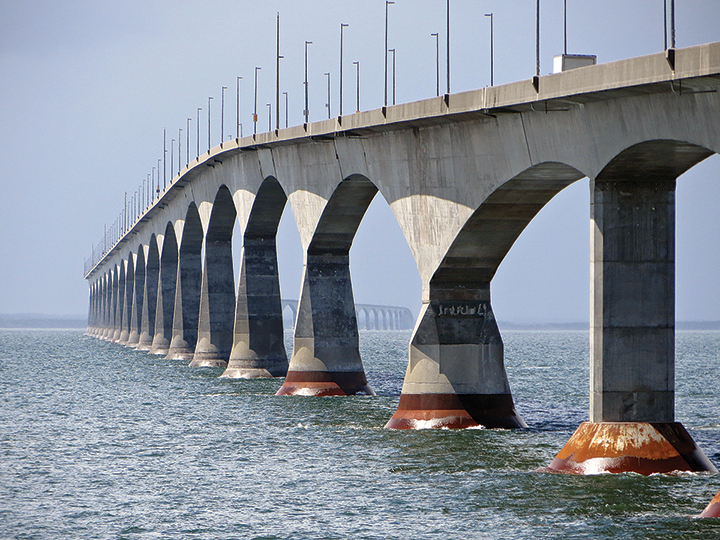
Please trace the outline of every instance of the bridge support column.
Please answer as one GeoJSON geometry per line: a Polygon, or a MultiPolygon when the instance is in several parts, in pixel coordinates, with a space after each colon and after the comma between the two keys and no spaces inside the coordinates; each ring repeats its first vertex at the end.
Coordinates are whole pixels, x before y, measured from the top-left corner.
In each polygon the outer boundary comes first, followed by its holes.
{"type": "Polygon", "coordinates": [[[698,471],[715,469],[680,423],[674,422],[674,411],[675,179],[660,179],[653,181],[596,180],[591,183],[592,201],[591,273],[592,301],[591,315],[590,422],[583,423],[550,465],[551,470],[584,474],[631,471],[644,474],[669,472],[675,470],[698,471]]]}
{"type": "Polygon", "coordinates": [[[710,503],[700,515],[699,517],[707,518],[708,517],[716,518],[720,518],[720,491],[719,493],[714,497],[710,503]]]}
{"type": "Polygon", "coordinates": [[[515,409],[504,367],[503,344],[490,303],[489,283],[487,288],[432,290],[430,302],[424,304],[410,345],[409,362],[397,411],[384,427],[393,429],[450,428],[464,428],[478,426],[493,428],[518,428],[527,426],[515,409]]]}
{"type": "Polygon", "coordinates": [[[374,394],[367,382],[359,351],[358,329],[349,270],[349,255],[346,251],[338,254],[330,253],[308,254],[303,277],[303,285],[299,301],[292,356],[285,381],[276,395],[311,395],[315,396],[346,395],[361,393],[374,394]]]}
{"type": "Polygon", "coordinates": [[[288,362],[284,344],[284,333],[275,237],[270,238],[245,238],[242,253],[242,259],[236,306],[233,346],[227,368],[221,377],[242,378],[284,377],[287,373],[288,362]]]}
{"type": "Polygon", "coordinates": [[[206,242],[205,260],[200,293],[197,343],[190,367],[226,367],[233,343],[233,317],[235,305],[234,279],[233,270],[231,240],[213,241],[208,238],[206,242]]]}
{"type": "Polygon", "coordinates": [[[173,318],[172,337],[167,356],[168,360],[192,360],[197,340],[198,319],[199,311],[199,302],[202,274],[202,268],[200,258],[200,253],[184,253],[182,251],[177,269],[173,318]]]}

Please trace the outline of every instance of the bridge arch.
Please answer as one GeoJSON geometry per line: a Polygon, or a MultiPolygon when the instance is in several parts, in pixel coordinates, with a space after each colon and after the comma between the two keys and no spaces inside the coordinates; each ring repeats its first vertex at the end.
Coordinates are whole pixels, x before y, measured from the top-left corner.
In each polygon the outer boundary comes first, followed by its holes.
{"type": "Polygon", "coordinates": [[[158,285],[160,261],[156,234],[152,233],[147,247],[147,251],[145,275],[145,283],[144,300],[138,345],[138,350],[150,350],[154,335],[158,295],[158,285]]]}
{"type": "Polygon", "coordinates": [[[125,271],[125,285],[122,300],[123,308],[122,308],[121,331],[120,337],[118,343],[126,345],[129,337],[131,323],[133,299],[134,299],[135,265],[135,258],[131,251],[124,261],[125,271]]]}
{"type": "Polygon", "coordinates": [[[137,347],[139,343],[142,321],[142,317],[145,301],[145,284],[146,268],[144,247],[142,244],[138,246],[136,253],[132,304],[130,322],[130,327],[127,345],[133,347],[137,347]]]}

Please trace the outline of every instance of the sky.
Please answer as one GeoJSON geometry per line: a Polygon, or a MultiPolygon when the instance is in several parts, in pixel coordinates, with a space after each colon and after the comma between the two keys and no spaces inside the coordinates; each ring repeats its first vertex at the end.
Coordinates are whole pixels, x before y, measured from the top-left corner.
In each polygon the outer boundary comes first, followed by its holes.
{"type": "MultiPolygon", "coordinates": [[[[275,15],[280,12],[281,92],[288,92],[289,125],[302,123],[305,40],[313,42],[308,48],[310,121],[327,118],[327,72],[331,73],[331,114],[337,116],[340,25],[344,24],[344,113],[355,108],[355,60],[360,63],[360,108],[365,111],[383,105],[385,2],[381,0],[350,1],[136,0],[0,0],[0,307],[0,313],[86,314],[89,288],[83,277],[83,262],[121,210],[125,192],[134,192],[162,157],[163,129],[174,139],[190,117],[190,148],[195,149],[197,107],[206,112],[208,97],[213,96],[213,145],[220,143],[220,88],[226,85],[225,135],[234,134],[236,77],[242,76],[240,117],[246,135],[251,128],[254,67],[262,67],[258,74],[259,130],[268,123],[266,103],[274,103],[275,15]]],[[[511,249],[492,283],[493,308],[499,320],[526,323],[587,321],[589,317],[589,180],[582,179],[564,190],[541,211],[511,249]]],[[[485,13],[494,13],[494,81],[496,85],[532,78],[535,68],[535,2],[531,0],[450,0],[451,92],[458,92],[490,85],[490,25],[485,13]]],[[[720,157],[715,155],[684,174],[677,187],[677,319],[682,320],[720,320],[720,247],[720,157]]],[[[663,51],[663,0],[567,0],[568,53],[595,54],[601,63],[663,51]]],[[[420,305],[420,280],[412,255],[385,201],[378,194],[360,226],[350,256],[356,302],[409,306],[417,316],[420,305]]],[[[436,32],[440,33],[441,87],[445,80],[445,0],[397,0],[389,8],[388,47],[396,49],[396,102],[423,100],[436,94],[436,32]]],[[[720,4],[715,0],[683,0],[676,7],[677,47],[720,41],[720,4]]],[[[287,208],[278,233],[281,291],[285,298],[298,297],[302,260],[299,236],[287,208]]],[[[563,53],[563,0],[541,0],[541,74],[552,71],[552,56],[563,53]]]]}

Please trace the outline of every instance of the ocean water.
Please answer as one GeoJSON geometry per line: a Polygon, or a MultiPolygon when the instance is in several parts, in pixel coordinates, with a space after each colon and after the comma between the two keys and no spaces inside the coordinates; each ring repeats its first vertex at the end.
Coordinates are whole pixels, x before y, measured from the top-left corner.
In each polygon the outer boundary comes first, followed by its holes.
{"type": "MultiPolygon", "coordinates": [[[[0,330],[0,538],[7,539],[303,539],[366,538],[370,539],[707,538],[720,538],[720,520],[692,520],[720,489],[720,477],[710,474],[573,476],[541,472],[588,414],[588,332],[504,332],[506,366],[517,408],[530,426],[529,430],[448,430],[392,431],[382,427],[396,409],[407,360],[408,332],[362,332],[361,349],[369,382],[377,397],[275,397],[282,380],[219,380],[220,369],[190,369],[184,364],[94,339],[75,331],[0,330]]],[[[720,392],[717,375],[720,358],[720,332],[677,332],[677,415],[710,459],[720,466],[720,392]]]]}

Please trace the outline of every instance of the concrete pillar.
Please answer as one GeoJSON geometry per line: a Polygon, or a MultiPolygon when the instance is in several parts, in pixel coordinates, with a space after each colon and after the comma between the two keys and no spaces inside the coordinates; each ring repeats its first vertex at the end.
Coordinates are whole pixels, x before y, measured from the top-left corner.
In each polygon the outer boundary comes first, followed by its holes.
{"type": "Polygon", "coordinates": [[[358,331],[350,276],[348,251],[337,253],[307,253],[294,338],[294,347],[285,382],[277,395],[297,394],[302,395],[348,395],[360,393],[373,394],[367,382],[359,352],[358,331]]]}
{"type": "Polygon", "coordinates": [[[173,332],[173,316],[175,303],[178,266],[178,249],[175,235],[172,226],[168,225],[164,238],[158,278],[155,325],[152,345],[150,349],[150,354],[166,355],[168,354],[173,332]]]}
{"type": "Polygon", "coordinates": [[[231,241],[227,240],[212,241],[209,235],[206,244],[200,295],[197,344],[190,367],[226,367],[233,343],[233,326],[235,303],[234,282],[231,241]]]}
{"type": "Polygon", "coordinates": [[[192,360],[197,340],[197,335],[199,308],[199,303],[202,275],[201,258],[199,253],[185,253],[181,250],[176,282],[173,320],[172,337],[167,356],[168,359],[181,360],[192,360]]]}
{"type": "Polygon", "coordinates": [[[123,293],[124,287],[124,273],[122,273],[120,267],[116,266],[114,271],[113,284],[113,297],[111,309],[111,327],[108,333],[108,340],[114,342],[119,338],[121,327],[120,323],[121,317],[121,304],[120,299],[123,293]]]}
{"type": "Polygon", "coordinates": [[[241,378],[284,377],[289,367],[284,344],[284,334],[275,237],[271,237],[245,238],[243,246],[235,315],[233,346],[228,365],[222,377],[241,378]]]}
{"type": "Polygon", "coordinates": [[[443,427],[456,428],[483,426],[490,428],[510,428],[527,427],[515,410],[504,366],[504,353],[503,344],[490,303],[489,285],[481,288],[431,289],[430,302],[424,304],[410,345],[409,362],[397,411],[387,424],[386,428],[411,429],[443,427]]]}
{"type": "Polygon", "coordinates": [[[120,336],[117,342],[123,345],[127,343],[129,335],[134,288],[134,264],[132,254],[131,254],[126,262],[125,285],[122,300],[121,331],[120,336]]]}
{"type": "Polygon", "coordinates": [[[145,260],[143,247],[140,246],[136,258],[135,277],[133,289],[133,293],[130,329],[127,344],[128,347],[136,348],[139,343],[140,335],[142,328],[142,318],[145,305],[145,260]]]}
{"type": "Polygon", "coordinates": [[[715,496],[710,503],[700,515],[699,517],[708,518],[720,518],[720,492],[715,496]]]}
{"type": "Polygon", "coordinates": [[[153,239],[149,247],[144,282],[144,298],[140,329],[140,333],[137,350],[148,351],[151,349],[154,336],[158,290],[159,263],[156,243],[153,239]]]}
{"type": "Polygon", "coordinates": [[[554,470],[583,473],[632,471],[645,474],[685,470],[716,470],[682,426],[674,421],[675,219],[675,180],[659,178],[654,180],[620,180],[614,179],[591,181],[591,210],[592,224],[591,247],[591,315],[590,422],[583,423],[549,467],[554,470]]]}

